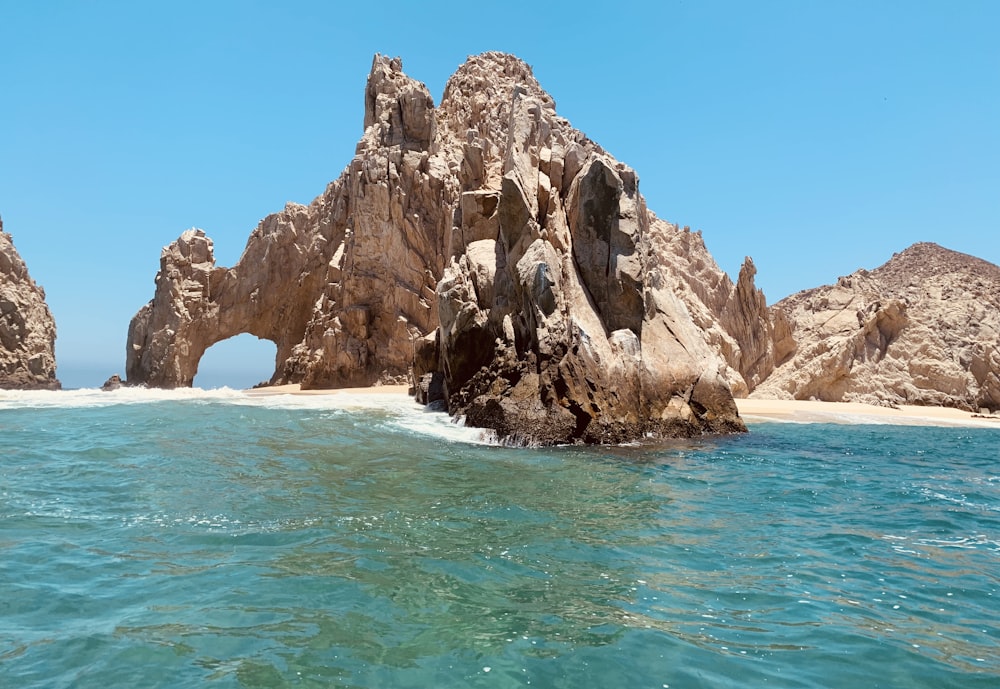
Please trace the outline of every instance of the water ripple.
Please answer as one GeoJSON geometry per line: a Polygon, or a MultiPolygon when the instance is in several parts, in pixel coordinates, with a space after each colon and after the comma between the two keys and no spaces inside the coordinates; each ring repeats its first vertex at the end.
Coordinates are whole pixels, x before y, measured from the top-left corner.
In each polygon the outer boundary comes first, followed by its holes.
{"type": "Polygon", "coordinates": [[[994,687],[999,678],[997,609],[1000,487],[995,470],[996,431],[760,424],[750,436],[602,449],[515,450],[479,445],[404,407],[349,411],[204,399],[165,399],[99,404],[79,400],[61,407],[45,396],[28,408],[0,405],[0,588],[0,685],[21,687],[550,686],[577,684],[632,687],[869,686],[873,677],[892,687],[994,687]]]}

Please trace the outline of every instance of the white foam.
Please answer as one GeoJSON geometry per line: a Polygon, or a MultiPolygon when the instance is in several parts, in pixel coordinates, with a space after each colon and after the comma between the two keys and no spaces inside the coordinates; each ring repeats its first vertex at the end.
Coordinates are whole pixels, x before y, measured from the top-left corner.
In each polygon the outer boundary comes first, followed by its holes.
{"type": "Polygon", "coordinates": [[[410,409],[408,413],[402,414],[393,420],[394,425],[411,432],[440,438],[452,442],[460,442],[484,445],[498,445],[494,433],[488,430],[466,426],[461,420],[455,420],[444,411],[431,411],[417,406],[416,410],[410,409]]]}
{"type": "Polygon", "coordinates": [[[175,401],[226,404],[271,409],[334,411],[379,411],[387,415],[386,424],[409,432],[437,437],[448,441],[482,444],[494,444],[489,433],[454,422],[447,413],[432,411],[416,403],[412,397],[397,392],[383,393],[366,391],[361,393],[335,392],[328,394],[263,394],[227,388],[202,389],[195,387],[169,390],[139,387],[123,387],[112,391],[105,391],[97,388],[51,391],[18,391],[0,390],[0,409],[71,409],[102,408],[116,405],[143,404],[175,401]]]}
{"type": "Polygon", "coordinates": [[[80,408],[176,401],[212,402],[265,408],[294,409],[375,409],[398,410],[415,404],[411,398],[397,393],[369,393],[357,394],[334,392],[330,394],[260,394],[226,387],[205,389],[195,387],[170,389],[135,387],[123,387],[112,391],[106,391],[96,388],[51,391],[45,390],[32,391],[0,390],[0,409],[25,408],[80,408]]]}
{"type": "Polygon", "coordinates": [[[381,412],[388,417],[384,422],[387,426],[422,435],[435,437],[451,442],[460,442],[485,445],[498,445],[491,431],[466,426],[443,411],[434,411],[418,403],[410,396],[396,392],[384,393],[367,391],[361,392],[338,392],[328,394],[273,394],[259,395],[251,393],[229,400],[235,403],[269,408],[290,409],[363,411],[368,410],[381,412]]]}
{"type": "Polygon", "coordinates": [[[51,391],[45,390],[0,390],[0,409],[35,408],[97,408],[123,404],[129,404],[187,400],[226,401],[246,397],[244,392],[227,388],[205,390],[198,388],[179,388],[171,390],[155,389],[140,387],[123,387],[117,390],[107,391],[96,388],[51,391]]]}

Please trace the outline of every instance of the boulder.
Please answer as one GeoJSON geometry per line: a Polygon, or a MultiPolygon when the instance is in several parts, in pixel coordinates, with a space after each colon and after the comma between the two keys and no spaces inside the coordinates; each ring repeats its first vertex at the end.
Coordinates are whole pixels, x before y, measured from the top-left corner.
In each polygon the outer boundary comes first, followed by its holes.
{"type": "Polygon", "coordinates": [[[125,384],[118,374],[114,374],[107,379],[101,386],[101,390],[107,392],[115,391],[125,386],[125,384]]]}

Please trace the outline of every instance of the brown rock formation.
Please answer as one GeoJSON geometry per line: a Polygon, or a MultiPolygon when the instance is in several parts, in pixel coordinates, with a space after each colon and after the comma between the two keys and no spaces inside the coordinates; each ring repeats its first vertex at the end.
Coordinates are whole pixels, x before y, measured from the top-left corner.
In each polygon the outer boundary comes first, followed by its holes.
{"type": "Polygon", "coordinates": [[[14,247],[11,236],[3,231],[3,225],[0,219],[0,389],[57,389],[61,387],[57,379],[54,348],[56,333],[55,323],[46,303],[44,290],[32,280],[23,261],[14,247]]]}
{"type": "Polygon", "coordinates": [[[191,386],[202,355],[212,344],[246,332],[276,342],[277,354],[272,383],[299,382],[306,388],[343,387],[406,379],[413,354],[413,343],[436,326],[435,283],[441,272],[444,230],[450,223],[450,170],[427,150],[434,135],[433,104],[425,87],[402,74],[400,62],[376,56],[366,90],[365,134],[348,169],[307,207],[289,203],[282,212],[266,217],[253,232],[239,261],[230,270],[215,266],[212,241],[200,230],[189,230],[162,252],[154,299],[135,315],[129,329],[126,368],[128,383],[162,387],[191,386]]]}
{"type": "MultiPolygon", "coordinates": [[[[509,55],[490,53],[470,58],[450,79],[437,109],[423,85],[403,75],[399,61],[376,56],[365,92],[365,133],[347,170],[307,207],[294,205],[264,220],[251,236],[239,262],[231,270],[215,266],[210,239],[193,229],[164,250],[154,299],[134,317],[128,336],[128,382],[162,386],[190,385],[205,348],[244,331],[276,342],[278,351],[273,383],[298,382],[307,388],[370,384],[404,378],[411,368],[416,379],[441,373],[450,410],[501,434],[542,442],[626,440],[650,433],[670,435],[741,429],[728,385],[747,391],[773,366],[770,325],[749,264],[736,286],[717,266],[696,235],[659,220],[646,210],[635,174],[555,114],[554,105],[523,62],[509,55]]],[[[428,377],[422,394],[432,395],[428,377]]]]}
{"type": "Polygon", "coordinates": [[[858,401],[887,405],[902,404],[937,405],[973,410],[1000,409],[1000,266],[929,243],[916,243],[874,271],[860,270],[839,280],[837,284],[804,291],[784,299],[773,307],[777,318],[786,317],[796,346],[792,352],[778,347],[776,369],[751,395],[757,397],[858,401]]]}

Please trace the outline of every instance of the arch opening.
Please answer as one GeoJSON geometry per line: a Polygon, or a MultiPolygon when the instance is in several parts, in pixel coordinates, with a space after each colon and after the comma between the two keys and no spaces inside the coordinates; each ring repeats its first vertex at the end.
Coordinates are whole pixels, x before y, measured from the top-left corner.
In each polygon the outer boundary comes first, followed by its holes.
{"type": "Polygon", "coordinates": [[[276,369],[277,346],[274,342],[245,333],[221,341],[208,348],[199,361],[193,383],[195,387],[206,389],[226,387],[234,389],[246,389],[263,382],[269,381],[276,369]]]}

